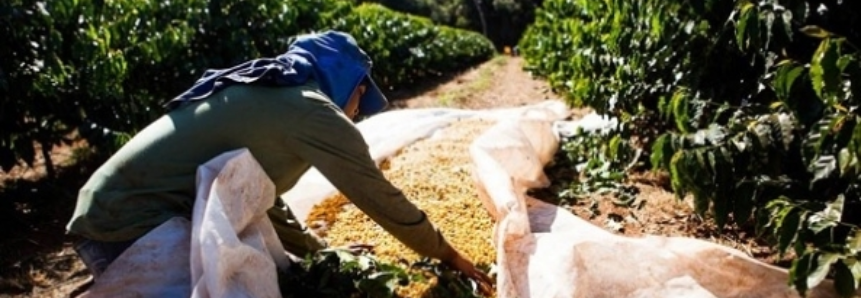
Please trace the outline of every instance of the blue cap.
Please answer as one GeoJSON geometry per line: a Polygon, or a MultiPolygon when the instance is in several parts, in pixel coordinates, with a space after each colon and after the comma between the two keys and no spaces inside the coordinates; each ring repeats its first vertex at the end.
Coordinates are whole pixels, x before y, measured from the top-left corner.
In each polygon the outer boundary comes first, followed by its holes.
{"type": "Polygon", "coordinates": [[[357,44],[356,40],[349,34],[342,32],[329,30],[324,32],[297,36],[295,40],[291,45],[288,52],[295,53],[313,61],[316,69],[316,77],[322,91],[331,98],[336,105],[343,109],[356,88],[362,83],[366,84],[366,90],[361,99],[359,106],[359,115],[370,115],[380,112],[388,106],[388,101],[378,86],[371,77],[372,60],[357,44]]]}

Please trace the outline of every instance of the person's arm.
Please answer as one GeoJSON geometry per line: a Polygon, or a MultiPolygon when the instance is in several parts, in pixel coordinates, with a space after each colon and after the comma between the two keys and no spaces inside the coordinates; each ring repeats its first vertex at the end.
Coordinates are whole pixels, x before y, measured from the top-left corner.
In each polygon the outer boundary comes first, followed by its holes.
{"type": "Polygon", "coordinates": [[[431,223],[424,212],[407,200],[401,191],[390,183],[376,166],[369,153],[367,144],[358,130],[334,105],[326,107],[321,107],[307,115],[296,128],[295,141],[291,142],[300,156],[316,168],[342,193],[354,204],[388,232],[411,249],[422,255],[446,261],[452,259],[455,252],[441,234],[431,223]]]}
{"type": "Polygon", "coordinates": [[[334,105],[309,113],[296,129],[301,129],[296,135],[299,155],[319,170],[329,181],[361,210],[400,241],[421,255],[438,259],[458,270],[468,277],[477,281],[482,292],[488,296],[491,291],[493,281],[447,242],[422,211],[406,199],[402,192],[390,183],[376,166],[369,153],[368,146],[359,131],[334,105]]]}

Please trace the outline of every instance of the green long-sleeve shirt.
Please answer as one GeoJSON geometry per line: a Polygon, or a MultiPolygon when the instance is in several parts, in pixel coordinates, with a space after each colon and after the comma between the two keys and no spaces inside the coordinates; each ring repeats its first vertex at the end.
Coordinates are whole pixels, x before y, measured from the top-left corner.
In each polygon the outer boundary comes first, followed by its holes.
{"type": "Polygon", "coordinates": [[[369,155],[367,144],[351,121],[312,83],[299,87],[268,87],[235,85],[215,94],[210,98],[172,111],[146,127],[97,170],[79,192],[77,206],[67,227],[69,232],[100,241],[123,241],[137,238],[169,219],[177,216],[190,217],[195,197],[195,183],[197,167],[224,152],[247,147],[275,184],[277,194],[287,192],[310,166],[314,166],[341,192],[365,213],[406,245],[420,254],[435,258],[443,258],[451,253],[451,248],[423,212],[405,198],[401,191],[386,180],[369,155]]]}

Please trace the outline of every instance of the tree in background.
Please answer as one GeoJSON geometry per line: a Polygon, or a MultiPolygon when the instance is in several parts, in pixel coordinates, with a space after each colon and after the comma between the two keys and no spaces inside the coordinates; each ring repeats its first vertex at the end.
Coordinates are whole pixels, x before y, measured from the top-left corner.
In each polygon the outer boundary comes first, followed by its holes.
{"type": "Polygon", "coordinates": [[[439,24],[481,32],[491,40],[498,49],[508,46],[515,46],[528,25],[534,21],[534,15],[536,8],[541,6],[544,0],[394,0],[353,0],[358,3],[367,2],[378,3],[396,11],[427,17],[439,24]]]}
{"type": "Polygon", "coordinates": [[[350,32],[378,63],[375,72],[386,91],[429,76],[458,71],[492,57],[494,50],[490,40],[475,32],[435,25],[431,20],[394,12],[377,5],[354,6],[352,2],[335,0],[175,0],[167,2],[146,0],[103,1],[97,0],[8,0],[0,4],[0,74],[0,173],[6,173],[22,162],[32,167],[38,155],[43,155],[49,178],[55,176],[49,153],[54,146],[74,141],[66,138],[75,132],[86,139],[91,148],[108,155],[136,132],[164,112],[161,103],[187,88],[207,69],[229,67],[254,58],[275,56],[286,49],[291,36],[312,31],[339,29],[350,32]],[[387,67],[386,61],[398,61],[399,65],[387,67]]]}

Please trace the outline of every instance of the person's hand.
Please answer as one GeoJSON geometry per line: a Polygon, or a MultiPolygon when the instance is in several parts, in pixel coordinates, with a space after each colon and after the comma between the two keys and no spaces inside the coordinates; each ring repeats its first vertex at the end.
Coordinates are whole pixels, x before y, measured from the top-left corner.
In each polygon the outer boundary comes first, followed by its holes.
{"type": "Polygon", "coordinates": [[[477,282],[479,289],[483,295],[490,296],[493,291],[493,280],[488,275],[481,271],[470,261],[465,258],[458,252],[454,251],[453,255],[443,262],[464,274],[466,276],[476,282],[477,282]]]}

